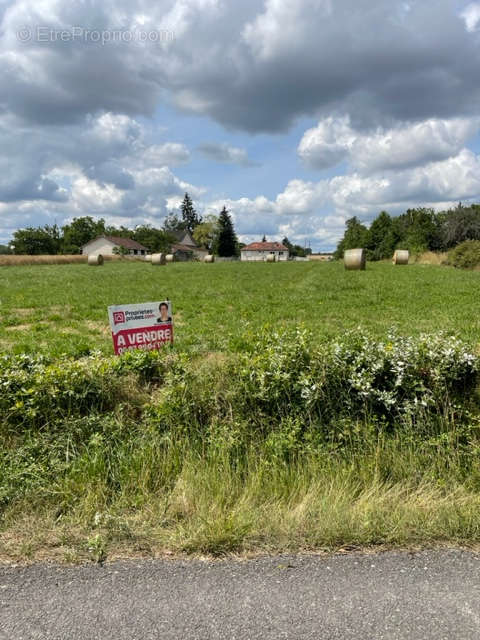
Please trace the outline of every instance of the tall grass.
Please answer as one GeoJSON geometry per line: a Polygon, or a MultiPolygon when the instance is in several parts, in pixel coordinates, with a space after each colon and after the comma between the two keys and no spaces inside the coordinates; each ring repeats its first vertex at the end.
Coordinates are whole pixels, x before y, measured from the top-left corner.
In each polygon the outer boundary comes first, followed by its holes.
{"type": "Polygon", "coordinates": [[[427,545],[441,543],[473,545],[480,542],[480,472],[467,455],[457,455],[452,449],[440,452],[431,446],[422,451],[412,442],[392,435],[377,439],[370,433],[359,448],[345,445],[336,451],[327,447],[298,452],[287,462],[274,455],[261,441],[251,442],[242,454],[232,452],[232,442],[205,442],[201,448],[198,439],[164,437],[150,432],[114,442],[108,437],[93,436],[80,450],[70,449],[75,462],[49,482],[9,506],[4,513],[0,538],[4,553],[13,558],[36,557],[50,547],[57,557],[86,558],[101,551],[102,555],[123,552],[152,554],[164,551],[213,554],[305,550],[334,550],[346,547],[427,545]]]}
{"type": "Polygon", "coordinates": [[[436,266],[448,264],[448,253],[444,252],[436,252],[428,251],[414,256],[414,262],[420,265],[436,265],[436,266]]]}

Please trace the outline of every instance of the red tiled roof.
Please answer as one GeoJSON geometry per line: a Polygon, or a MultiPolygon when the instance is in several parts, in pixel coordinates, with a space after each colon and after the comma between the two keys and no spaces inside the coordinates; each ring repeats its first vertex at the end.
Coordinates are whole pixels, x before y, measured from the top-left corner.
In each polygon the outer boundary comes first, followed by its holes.
{"type": "Polygon", "coordinates": [[[242,251],[288,251],[288,248],[282,244],[277,242],[254,242],[242,248],[242,251]]]}

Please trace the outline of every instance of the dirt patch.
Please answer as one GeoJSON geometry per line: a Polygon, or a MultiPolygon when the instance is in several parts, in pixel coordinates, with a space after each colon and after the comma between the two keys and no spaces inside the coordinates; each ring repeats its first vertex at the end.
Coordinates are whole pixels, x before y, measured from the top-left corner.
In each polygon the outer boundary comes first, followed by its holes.
{"type": "Polygon", "coordinates": [[[35,308],[14,308],[10,310],[10,313],[19,317],[26,317],[36,312],[38,310],[35,308]]]}
{"type": "Polygon", "coordinates": [[[50,313],[69,314],[71,313],[72,309],[73,308],[69,305],[55,305],[47,307],[47,309],[50,313]]]}
{"type": "Polygon", "coordinates": [[[103,322],[95,321],[86,321],[85,324],[88,329],[97,333],[107,336],[111,334],[111,330],[107,323],[103,322]]]}
{"type": "Polygon", "coordinates": [[[67,328],[69,329],[62,329],[60,332],[60,334],[65,336],[72,335],[84,335],[84,332],[79,330],[72,327],[67,328]]]}
{"type": "Polygon", "coordinates": [[[31,329],[33,325],[31,324],[18,324],[20,325],[9,326],[4,329],[7,331],[26,331],[31,329]]]}

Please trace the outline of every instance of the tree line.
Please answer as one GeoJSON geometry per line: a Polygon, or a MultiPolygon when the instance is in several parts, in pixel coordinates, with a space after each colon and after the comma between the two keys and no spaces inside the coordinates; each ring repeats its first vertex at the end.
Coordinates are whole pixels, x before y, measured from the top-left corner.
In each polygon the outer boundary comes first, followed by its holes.
{"type": "Polygon", "coordinates": [[[156,228],[150,225],[140,225],[133,229],[123,226],[118,227],[106,224],[103,218],[98,219],[88,216],[74,218],[72,222],[61,227],[56,224],[20,229],[15,232],[9,245],[0,245],[0,253],[11,253],[25,255],[79,254],[85,244],[102,235],[129,238],[139,242],[151,252],[168,252],[173,244],[178,242],[177,232],[189,231],[197,244],[220,256],[228,257],[239,255],[241,245],[238,241],[231,216],[225,206],[218,216],[210,214],[203,218],[198,214],[188,193],[186,193],[180,209],[180,216],[170,213],[165,219],[161,228],[156,228]]]}
{"type": "Polygon", "coordinates": [[[480,204],[465,206],[460,203],[454,208],[446,211],[436,212],[430,208],[409,209],[401,215],[393,217],[383,210],[374,220],[368,228],[355,217],[346,220],[346,230],[334,254],[336,258],[342,258],[345,250],[364,247],[370,260],[390,259],[396,249],[408,249],[412,253],[421,253],[427,251],[446,251],[467,240],[480,240],[480,204]]]}

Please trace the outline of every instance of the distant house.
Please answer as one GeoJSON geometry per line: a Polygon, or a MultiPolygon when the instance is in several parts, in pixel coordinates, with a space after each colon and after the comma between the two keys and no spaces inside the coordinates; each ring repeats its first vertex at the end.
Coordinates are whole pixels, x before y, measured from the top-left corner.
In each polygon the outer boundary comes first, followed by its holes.
{"type": "Polygon", "coordinates": [[[265,261],[268,255],[274,255],[277,261],[287,261],[289,258],[289,249],[283,244],[276,242],[254,242],[244,247],[241,251],[241,261],[265,261]]]}
{"type": "Polygon", "coordinates": [[[172,235],[177,238],[177,242],[171,246],[171,252],[177,260],[182,261],[190,260],[196,258],[201,259],[208,254],[207,250],[202,248],[197,245],[192,236],[188,230],[184,230],[182,231],[178,231],[168,232],[172,235]]]}
{"type": "Polygon", "coordinates": [[[146,256],[150,251],[144,246],[132,239],[120,237],[102,235],[89,242],[82,247],[82,254],[89,256],[92,255],[115,255],[119,251],[126,250],[126,255],[135,256],[146,256]]]}

